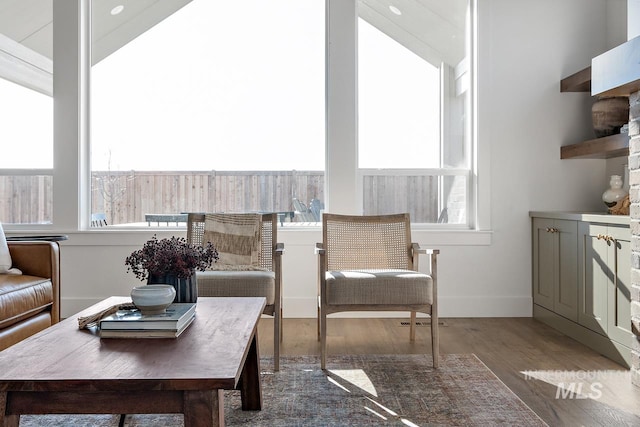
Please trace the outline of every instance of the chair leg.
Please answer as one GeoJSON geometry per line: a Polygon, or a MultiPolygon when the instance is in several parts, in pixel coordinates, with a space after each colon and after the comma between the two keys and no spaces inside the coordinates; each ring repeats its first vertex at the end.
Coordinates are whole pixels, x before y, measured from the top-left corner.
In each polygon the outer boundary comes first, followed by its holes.
{"type": "Polygon", "coordinates": [[[280,328],[279,335],[281,344],[283,341],[283,311],[281,308],[280,313],[280,318],[282,319],[280,323],[280,328]]]}
{"type": "Polygon", "coordinates": [[[282,322],[281,311],[277,310],[274,314],[274,371],[279,371],[280,353],[281,331],[282,322]]]}
{"type": "Polygon", "coordinates": [[[410,341],[415,341],[415,333],[416,317],[416,313],[415,311],[411,311],[410,316],[410,341]]]}
{"type": "Polygon", "coordinates": [[[326,367],[326,351],[327,329],[327,324],[326,311],[324,308],[320,308],[320,327],[321,349],[321,368],[323,371],[326,367]]]}
{"type": "Polygon", "coordinates": [[[321,337],[321,324],[320,326],[321,320],[321,310],[319,305],[318,304],[317,311],[317,340],[320,341],[321,337]]]}
{"type": "Polygon", "coordinates": [[[432,345],[432,349],[433,367],[438,369],[439,363],[439,336],[438,319],[437,314],[435,317],[432,313],[431,320],[431,325],[432,345]]]}

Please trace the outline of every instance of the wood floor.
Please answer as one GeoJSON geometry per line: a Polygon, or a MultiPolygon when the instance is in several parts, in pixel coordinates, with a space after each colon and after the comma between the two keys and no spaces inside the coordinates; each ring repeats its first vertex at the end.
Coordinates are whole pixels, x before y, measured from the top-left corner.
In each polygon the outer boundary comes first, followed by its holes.
{"type": "MultiPolygon", "coordinates": [[[[440,354],[474,353],[516,394],[534,411],[551,426],[640,426],[640,389],[632,385],[628,370],[547,326],[531,318],[490,318],[456,319],[446,318],[440,328],[440,354]]],[[[418,326],[415,343],[409,342],[409,327],[403,325],[408,319],[358,319],[328,318],[328,354],[378,354],[431,353],[429,326],[418,326]]],[[[281,355],[308,355],[319,354],[315,319],[284,319],[284,340],[281,346],[281,355]]],[[[259,324],[259,344],[261,355],[273,355],[272,319],[264,317],[259,324]]]]}

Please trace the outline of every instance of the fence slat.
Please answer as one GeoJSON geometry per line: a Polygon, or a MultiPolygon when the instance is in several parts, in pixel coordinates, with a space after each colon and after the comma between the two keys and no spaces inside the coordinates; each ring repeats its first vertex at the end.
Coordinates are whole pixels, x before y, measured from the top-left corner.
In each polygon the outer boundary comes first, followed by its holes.
{"type": "MultiPolygon", "coordinates": [[[[144,214],[171,214],[189,212],[293,211],[292,200],[296,198],[308,206],[313,198],[325,202],[324,171],[93,171],[92,176],[92,213],[105,213],[109,225],[144,222],[144,214]]],[[[363,178],[363,213],[368,214],[392,213],[403,211],[409,212],[413,222],[436,222],[439,214],[437,204],[438,178],[434,176],[400,176],[368,175],[363,178]]],[[[52,176],[0,176],[0,222],[33,223],[52,222],[52,176]]],[[[460,206],[457,210],[464,212],[464,181],[450,187],[462,188],[453,200],[460,206]]]]}

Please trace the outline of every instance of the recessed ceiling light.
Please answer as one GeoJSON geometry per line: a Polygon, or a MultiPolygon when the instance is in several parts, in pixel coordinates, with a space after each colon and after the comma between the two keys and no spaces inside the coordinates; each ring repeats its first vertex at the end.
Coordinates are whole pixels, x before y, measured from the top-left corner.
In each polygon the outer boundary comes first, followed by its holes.
{"type": "Polygon", "coordinates": [[[120,14],[124,9],[124,5],[118,5],[113,8],[110,13],[115,16],[116,15],[120,14]]]}
{"type": "Polygon", "coordinates": [[[391,12],[399,16],[400,15],[402,14],[401,10],[396,7],[397,6],[390,5],[389,8],[391,12]]]}

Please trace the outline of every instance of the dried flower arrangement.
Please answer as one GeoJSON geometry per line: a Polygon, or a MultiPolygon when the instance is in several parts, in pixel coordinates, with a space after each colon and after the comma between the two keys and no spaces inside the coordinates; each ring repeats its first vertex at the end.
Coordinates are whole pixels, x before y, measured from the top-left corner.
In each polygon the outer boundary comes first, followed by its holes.
{"type": "Polygon", "coordinates": [[[203,271],[219,259],[217,251],[210,242],[203,246],[190,244],[185,238],[177,237],[166,238],[159,240],[154,236],[144,244],[142,248],[131,253],[126,259],[127,272],[132,272],[139,280],[146,280],[150,275],[157,276],[174,275],[179,278],[185,279],[191,276],[195,270],[203,271]]]}

